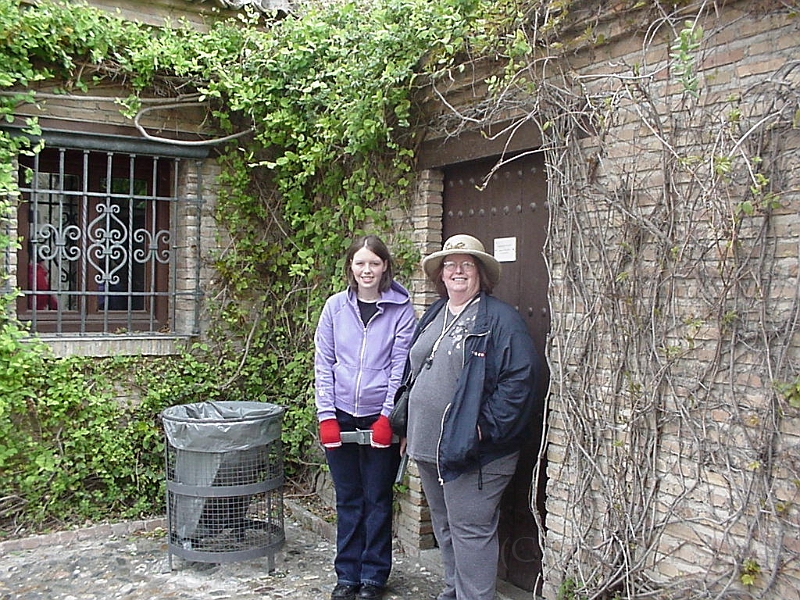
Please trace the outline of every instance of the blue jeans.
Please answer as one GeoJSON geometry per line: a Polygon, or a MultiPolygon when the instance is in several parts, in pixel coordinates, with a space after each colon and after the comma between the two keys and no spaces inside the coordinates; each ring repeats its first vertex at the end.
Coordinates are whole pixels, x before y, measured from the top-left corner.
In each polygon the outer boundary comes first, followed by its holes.
{"type": "MultiPolygon", "coordinates": [[[[392,561],[392,530],[393,484],[400,459],[399,445],[393,444],[390,448],[382,449],[354,443],[347,443],[338,448],[325,451],[336,494],[337,524],[337,552],[334,562],[338,583],[351,585],[368,584],[385,587],[388,579],[392,561]]],[[[358,418],[337,410],[337,420],[342,431],[352,431],[356,429],[368,429],[379,415],[358,418]]]]}

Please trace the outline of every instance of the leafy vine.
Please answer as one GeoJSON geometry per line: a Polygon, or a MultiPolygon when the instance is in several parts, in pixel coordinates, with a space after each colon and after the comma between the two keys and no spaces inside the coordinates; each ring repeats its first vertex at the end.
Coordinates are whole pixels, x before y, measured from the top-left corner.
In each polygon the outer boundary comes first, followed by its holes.
{"type": "MultiPolygon", "coordinates": [[[[550,501],[566,504],[563,562],[546,566],[562,575],[564,598],[641,597],[723,598],[770,592],[788,562],[785,536],[798,533],[794,516],[800,470],[786,418],[796,414],[800,385],[793,353],[799,306],[797,284],[778,230],[792,217],[788,157],[782,135],[797,129],[799,64],[790,61],[752,87],[715,104],[704,103],[711,83],[697,68],[710,38],[708,3],[622,2],[609,5],[565,0],[516,2],[383,0],[366,7],[354,2],[316,3],[300,16],[269,24],[252,15],[239,22],[220,22],[203,34],[185,27],[150,30],[83,6],[42,2],[24,9],[15,0],[0,0],[0,114],[10,119],[18,103],[36,101],[24,88],[59,80],[65,94],[85,93],[103,81],[128,86],[131,95],[119,102],[132,119],[152,103],[202,102],[221,136],[233,136],[219,158],[224,167],[217,215],[222,231],[214,266],[219,275],[208,309],[216,328],[165,371],[118,360],[115,373],[135,372],[140,406],[131,412],[109,412],[110,382],[87,361],[56,361],[25,338],[24,327],[7,316],[0,325],[0,366],[15,376],[0,399],[0,416],[14,415],[0,467],[13,476],[3,478],[0,519],[41,518],[51,509],[86,518],[94,507],[139,512],[160,504],[157,412],[189,388],[205,396],[273,400],[289,407],[284,437],[298,480],[314,458],[311,366],[313,325],[326,295],[341,286],[341,256],[348,238],[366,226],[396,240],[402,264],[416,263],[412,247],[393,231],[383,207],[398,204],[409,192],[417,134],[426,126],[415,93],[429,84],[446,112],[435,124],[446,135],[515,114],[539,124],[547,158],[551,220],[547,253],[554,301],[573,302],[554,311],[550,364],[563,427],[562,459],[549,487],[550,501]],[[617,34],[612,23],[624,23],[641,34],[642,52],[592,76],[571,68],[570,58],[604,46],[617,34]],[[655,575],[666,553],[679,553],[686,525],[697,531],[708,562],[705,574],[667,581],[655,575]],[[472,73],[487,98],[468,108],[450,102],[445,86],[472,73]],[[95,426],[119,432],[138,444],[123,448],[118,435],[87,446],[95,426]],[[90,462],[67,464],[58,443],[69,438],[90,462]],[[110,457],[115,467],[93,479],[91,457],[110,457]],[[648,50],[665,38],[667,59],[650,64],[648,50]],[[59,476],[56,495],[41,486],[59,476]],[[76,429],[61,430],[67,412],[76,429]],[[629,155],[614,154],[614,148],[635,148],[629,155]],[[665,80],[680,92],[665,94],[665,80]]],[[[33,150],[23,138],[0,134],[0,220],[16,208],[14,156],[33,150]]],[[[17,240],[3,228],[0,249],[11,252],[17,240]]],[[[14,292],[1,296],[3,314],[9,315],[14,292]]]]}
{"type": "MultiPolygon", "coordinates": [[[[205,338],[192,346],[166,371],[115,361],[111,378],[96,369],[61,392],[48,386],[44,374],[56,364],[42,346],[25,343],[24,325],[12,320],[13,290],[3,300],[9,319],[3,322],[4,360],[22,360],[44,387],[33,395],[41,401],[55,394],[65,405],[105,407],[111,380],[123,381],[126,369],[140,374],[130,385],[143,408],[138,412],[119,411],[87,418],[89,423],[112,419],[152,437],[159,410],[176,401],[219,398],[273,401],[287,407],[284,429],[288,475],[301,484],[308,467],[318,468],[312,388],[313,328],[325,297],[343,286],[342,256],[350,238],[368,227],[393,242],[403,276],[418,262],[413,246],[394,230],[385,207],[402,203],[409,193],[417,128],[412,100],[420,71],[447,68],[469,39],[486,40],[491,34],[479,18],[492,3],[475,0],[455,0],[433,3],[414,0],[388,0],[363,5],[357,2],[309,3],[301,14],[273,23],[252,12],[235,21],[220,21],[203,33],[184,25],[150,29],[78,3],[41,2],[24,6],[17,0],[0,0],[0,37],[5,43],[0,54],[0,112],[11,120],[19,103],[36,103],[36,88],[56,83],[62,96],[89,96],[95,86],[110,84],[128,92],[118,99],[122,112],[136,124],[147,111],[182,103],[205,106],[215,142],[225,141],[218,159],[223,168],[216,217],[220,227],[219,252],[212,258],[216,276],[205,309],[212,327],[205,338]]],[[[70,484],[47,500],[43,482],[67,463],[45,460],[45,456],[64,456],[56,447],[63,434],[54,420],[40,420],[41,435],[17,444],[12,456],[0,457],[0,466],[15,474],[4,481],[3,497],[24,499],[24,507],[14,501],[3,516],[16,522],[41,522],[55,505],[65,519],[97,516],[88,503],[70,503],[69,498],[91,486],[92,476],[86,464],[69,464],[70,484]]],[[[119,493],[128,507],[161,506],[154,480],[135,494],[120,484],[125,473],[103,481],[94,497],[100,510],[113,510],[112,496],[119,493]]],[[[17,192],[13,157],[28,150],[25,139],[0,132],[0,150],[7,159],[0,172],[4,215],[14,210],[17,192]]],[[[16,427],[41,407],[24,399],[34,387],[0,399],[0,413],[12,415],[16,427]]],[[[160,452],[144,452],[133,461],[135,472],[157,473],[160,452]]],[[[84,360],[58,362],[60,370],[82,372],[90,366],[84,360]]],[[[14,233],[3,239],[3,248],[14,251],[14,233]]],[[[96,443],[98,458],[110,451],[96,443]]]]}

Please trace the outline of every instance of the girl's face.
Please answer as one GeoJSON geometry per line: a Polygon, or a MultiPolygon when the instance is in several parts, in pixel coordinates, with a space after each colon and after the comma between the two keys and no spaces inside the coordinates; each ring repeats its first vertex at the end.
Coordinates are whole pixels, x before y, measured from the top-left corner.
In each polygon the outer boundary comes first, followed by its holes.
{"type": "Polygon", "coordinates": [[[382,277],[387,268],[387,263],[370,250],[366,248],[361,248],[354,255],[350,267],[358,286],[358,292],[360,296],[364,296],[368,298],[377,298],[380,294],[379,288],[382,277]]]}

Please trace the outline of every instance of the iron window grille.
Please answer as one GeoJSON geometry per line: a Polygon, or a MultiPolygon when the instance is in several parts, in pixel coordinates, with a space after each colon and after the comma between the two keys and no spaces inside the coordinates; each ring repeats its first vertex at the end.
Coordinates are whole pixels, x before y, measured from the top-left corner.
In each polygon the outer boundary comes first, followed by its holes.
{"type": "Polygon", "coordinates": [[[176,311],[187,306],[196,306],[201,296],[199,276],[199,225],[202,200],[199,163],[171,156],[49,145],[35,156],[19,158],[21,203],[16,217],[21,245],[18,255],[18,286],[23,294],[16,305],[19,319],[30,322],[32,331],[48,334],[82,335],[89,334],[195,333],[176,330],[176,311]],[[196,194],[180,194],[185,186],[178,177],[188,169],[195,168],[196,194]]]}

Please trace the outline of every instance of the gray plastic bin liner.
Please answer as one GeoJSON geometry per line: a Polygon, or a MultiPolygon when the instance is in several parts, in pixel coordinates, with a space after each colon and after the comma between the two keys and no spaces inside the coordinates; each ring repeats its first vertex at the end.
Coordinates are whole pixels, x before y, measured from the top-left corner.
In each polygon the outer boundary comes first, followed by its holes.
{"type": "MultiPolygon", "coordinates": [[[[209,488],[216,485],[217,473],[232,473],[241,465],[247,465],[241,471],[246,474],[238,481],[227,484],[245,485],[254,482],[247,479],[247,474],[253,472],[253,462],[263,455],[263,447],[280,439],[284,408],[277,405],[259,402],[216,401],[173,406],[162,411],[162,420],[168,443],[176,449],[173,482],[200,488],[209,488]]],[[[205,506],[212,499],[179,495],[176,499],[174,515],[176,531],[180,538],[191,538],[207,534],[202,526],[205,506]]]]}
{"type": "Polygon", "coordinates": [[[166,436],[170,444],[177,449],[204,453],[216,453],[243,450],[265,445],[280,438],[282,418],[284,408],[277,405],[259,402],[217,401],[174,406],[163,410],[162,417],[166,436]]]}

